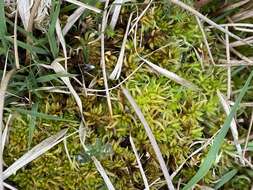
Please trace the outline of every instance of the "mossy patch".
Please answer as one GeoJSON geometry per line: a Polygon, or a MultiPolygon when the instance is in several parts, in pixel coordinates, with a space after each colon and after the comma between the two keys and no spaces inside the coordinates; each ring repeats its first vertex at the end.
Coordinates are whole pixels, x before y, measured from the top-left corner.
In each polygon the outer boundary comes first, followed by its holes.
{"type": "MultiPolygon", "coordinates": [[[[211,66],[208,60],[204,60],[204,70],[196,55],[195,50],[205,52],[201,34],[194,17],[174,6],[166,6],[153,4],[141,20],[138,30],[138,43],[142,44],[137,49],[138,53],[143,56],[150,54],[147,59],[160,66],[173,72],[197,85],[199,90],[188,89],[157,73],[144,64],[124,85],[130,92],[140,107],[152,130],[171,173],[177,169],[191,153],[197,149],[209,138],[213,136],[222,125],[225,116],[216,94],[216,90],[225,91],[226,69],[211,66]]],[[[149,183],[161,179],[152,186],[152,190],[162,188],[165,184],[164,180],[153,150],[143,127],[119,89],[111,90],[112,103],[114,116],[110,118],[104,92],[99,92],[86,98],[80,89],[80,94],[83,104],[84,110],[83,114],[88,126],[86,142],[92,152],[84,152],[77,135],[68,138],[67,145],[72,160],[78,165],[78,169],[72,168],[62,144],[57,146],[19,171],[8,179],[21,189],[53,189],[57,190],[66,189],[106,189],[105,185],[95,166],[88,158],[89,154],[96,156],[100,161],[117,189],[145,189],[142,180],[129,140],[130,133],[135,143],[142,162],[149,183]],[[110,146],[110,154],[104,154],[105,145],[110,146]]],[[[44,94],[38,101],[40,112],[61,117],[76,122],[51,121],[37,118],[36,125],[32,140],[32,147],[47,137],[63,128],[68,128],[70,133],[78,129],[79,111],[73,99],[66,95],[44,94]]],[[[89,30],[77,40],[73,40],[72,48],[81,47],[82,52],[72,52],[70,71],[77,71],[77,63],[92,64],[96,69],[85,74],[87,85],[96,77],[93,88],[103,89],[103,83],[99,63],[99,42],[88,45],[87,41],[95,39],[96,35],[89,30]]],[[[4,153],[4,160],[8,166],[28,150],[28,131],[29,115],[19,115],[15,119],[11,127],[9,141],[4,153]]],[[[112,71],[116,63],[119,49],[124,32],[122,28],[127,21],[125,17],[121,17],[119,24],[120,28],[107,38],[108,44],[106,48],[106,61],[108,73],[112,71]]],[[[180,180],[185,184],[196,172],[207,150],[205,149],[187,161],[185,166],[174,179],[175,185],[180,180]]],[[[224,153],[221,159],[201,182],[210,186],[224,173],[235,164],[228,154],[224,153]]],[[[128,76],[139,66],[140,62],[133,47],[134,34],[131,34],[127,43],[124,64],[121,79],[128,76]]],[[[238,180],[238,175],[232,182],[235,186],[248,185],[247,179],[238,180]]],[[[234,148],[230,149],[231,145],[226,141],[221,151],[233,152],[234,148]]],[[[123,15],[128,13],[134,6],[122,8],[123,15]]],[[[110,82],[111,86],[116,85],[119,81],[110,82]]],[[[87,22],[92,23],[86,17],[87,22]]]]}

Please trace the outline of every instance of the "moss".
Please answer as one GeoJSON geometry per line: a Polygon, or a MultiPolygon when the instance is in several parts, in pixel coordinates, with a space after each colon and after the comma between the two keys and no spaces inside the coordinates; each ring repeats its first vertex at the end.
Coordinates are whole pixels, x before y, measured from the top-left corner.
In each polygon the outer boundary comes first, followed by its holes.
{"type": "MultiPolygon", "coordinates": [[[[143,34],[142,46],[137,49],[138,53],[144,56],[152,52],[148,59],[154,63],[173,72],[197,85],[201,90],[194,91],[181,86],[167,78],[152,71],[145,65],[134,74],[124,85],[131,93],[143,112],[153,132],[170,171],[175,171],[193,151],[199,148],[199,144],[192,145],[197,141],[204,141],[212,136],[223,124],[224,115],[220,108],[216,92],[218,90],[224,91],[226,82],[225,69],[215,68],[209,65],[203,70],[195,54],[193,47],[204,51],[200,31],[197,26],[195,18],[173,6],[169,8],[158,4],[152,6],[141,20],[141,26],[137,31],[143,34]],[[168,46],[158,51],[154,51],[164,45],[168,46]]],[[[113,183],[117,189],[145,189],[142,180],[129,140],[129,134],[131,133],[141,158],[145,172],[150,183],[160,178],[163,180],[162,174],[152,148],[142,125],[122,94],[120,89],[111,90],[114,117],[109,116],[106,100],[103,93],[97,93],[101,96],[87,96],[81,95],[84,109],[84,116],[88,126],[86,142],[92,152],[83,152],[77,136],[73,136],[68,139],[68,147],[71,158],[78,164],[78,169],[72,168],[66,155],[63,144],[59,145],[31,163],[9,178],[21,189],[105,189],[104,182],[90,159],[84,160],[85,154],[92,154],[98,157],[113,183]],[[104,145],[110,145],[113,154],[103,154],[104,145]]],[[[39,101],[39,111],[52,115],[57,115],[69,120],[80,121],[79,109],[72,98],[65,95],[44,95],[39,101]]],[[[11,129],[9,142],[5,152],[5,161],[8,166],[28,150],[28,117],[23,115],[16,118],[11,129]]],[[[77,71],[75,62],[80,63],[91,64],[99,68],[99,43],[88,45],[88,41],[95,40],[96,34],[89,30],[79,40],[73,41],[72,48],[82,47],[82,53],[74,52],[72,56],[70,70],[77,71]],[[90,50],[85,53],[85,48],[90,50]]],[[[69,128],[70,132],[78,128],[78,123],[69,123],[38,119],[33,137],[32,146],[63,128],[69,128]]],[[[122,28],[115,31],[114,37],[107,38],[106,59],[108,72],[113,70],[118,55],[117,51],[124,33],[122,28]]],[[[175,184],[180,178],[184,183],[195,174],[207,151],[205,149],[187,161],[186,165],[175,178],[175,184]]],[[[140,64],[133,46],[133,36],[130,36],[127,43],[125,59],[121,78],[128,76],[140,64]]],[[[220,165],[214,165],[213,170],[217,172],[215,176],[211,170],[201,183],[209,184],[218,179],[225,169],[234,164],[226,153],[221,159],[220,165]]],[[[103,81],[98,68],[85,74],[87,85],[96,77],[93,88],[103,89],[103,81]]],[[[236,177],[232,183],[238,187],[247,182],[240,182],[236,177]]],[[[221,150],[233,152],[226,143],[221,150]]],[[[164,186],[163,182],[154,184],[154,189],[164,186]]],[[[126,14],[132,8],[124,7],[121,11],[126,14]]],[[[125,18],[121,18],[119,24],[120,26],[127,22],[125,18]]],[[[109,83],[113,86],[119,82],[118,81],[109,83]]],[[[138,35],[138,40],[142,39],[138,35]]],[[[112,32],[108,29],[107,33],[112,32]]]]}

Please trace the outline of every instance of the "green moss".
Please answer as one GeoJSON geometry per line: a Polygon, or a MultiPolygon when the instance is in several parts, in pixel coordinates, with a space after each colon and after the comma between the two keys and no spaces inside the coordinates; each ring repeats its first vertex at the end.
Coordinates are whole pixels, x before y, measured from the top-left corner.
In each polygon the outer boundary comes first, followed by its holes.
{"type": "MultiPolygon", "coordinates": [[[[201,90],[194,91],[181,86],[167,78],[152,71],[145,65],[140,69],[124,84],[133,96],[140,107],[152,130],[171,173],[177,169],[193,151],[199,148],[199,144],[192,145],[197,141],[204,141],[214,135],[223,123],[224,114],[220,107],[219,101],[216,95],[217,90],[224,91],[226,82],[226,70],[208,65],[203,70],[195,54],[193,47],[205,51],[201,38],[201,33],[197,26],[195,18],[177,8],[153,4],[151,8],[141,20],[141,26],[138,30],[143,36],[141,45],[137,50],[142,56],[152,53],[147,59],[160,66],[173,72],[197,85],[201,90]],[[165,45],[168,46],[156,52],[152,52],[165,45]],[[163,13],[169,13],[165,17],[163,13]]],[[[110,118],[108,110],[106,100],[103,96],[81,96],[84,109],[84,116],[88,126],[86,142],[92,152],[84,152],[77,136],[70,137],[67,144],[71,157],[79,167],[76,169],[72,168],[64,150],[64,146],[60,144],[9,178],[21,189],[106,189],[104,183],[95,166],[89,159],[85,160],[77,158],[94,155],[99,159],[106,170],[116,189],[145,189],[142,180],[129,140],[130,132],[133,138],[142,161],[149,183],[163,177],[154,153],[144,129],[140,122],[119,89],[111,91],[114,116],[110,118]],[[112,154],[103,154],[104,145],[110,145],[112,154]]],[[[20,116],[15,119],[10,132],[10,140],[5,151],[5,161],[8,166],[28,150],[28,116],[20,116]]],[[[60,116],[66,119],[80,121],[79,110],[72,97],[48,94],[39,99],[39,111],[47,114],[60,116]]],[[[88,31],[80,40],[75,41],[73,48],[81,47],[82,53],[73,54],[70,70],[76,71],[75,60],[79,63],[88,62],[99,69],[99,43],[88,45],[88,41],[96,39],[94,33],[88,31]],[[84,54],[85,48],[89,48],[84,54]]],[[[69,128],[69,132],[77,130],[79,124],[42,120],[38,118],[31,145],[35,145],[47,137],[63,128],[69,128]]],[[[117,49],[120,45],[124,33],[122,29],[118,29],[113,34],[114,38],[107,38],[110,47],[106,47],[106,58],[108,72],[112,71],[118,56],[117,49]]],[[[186,165],[175,178],[175,185],[180,178],[184,183],[193,176],[206,153],[208,149],[205,149],[187,161],[186,165]]],[[[140,63],[133,48],[133,35],[131,35],[127,43],[125,60],[123,68],[122,77],[128,76],[140,63]]],[[[219,164],[214,166],[213,170],[218,171],[214,176],[211,170],[201,183],[210,184],[220,176],[229,167],[233,164],[229,156],[224,153],[219,164]]],[[[92,77],[96,75],[97,79],[93,88],[104,89],[100,71],[97,69],[86,75],[87,83],[91,81],[92,77]]],[[[239,187],[247,182],[241,182],[235,179],[232,183],[239,187]]],[[[119,24],[120,26],[127,22],[126,18],[121,18],[119,24]]],[[[153,185],[158,189],[163,186],[163,182],[153,185]]],[[[223,151],[235,151],[228,148],[225,143],[223,151]]],[[[124,7],[121,11],[126,14],[130,8],[124,7]]],[[[113,86],[119,82],[118,81],[109,83],[113,86]]],[[[138,36],[138,40],[142,39],[138,36]]]]}

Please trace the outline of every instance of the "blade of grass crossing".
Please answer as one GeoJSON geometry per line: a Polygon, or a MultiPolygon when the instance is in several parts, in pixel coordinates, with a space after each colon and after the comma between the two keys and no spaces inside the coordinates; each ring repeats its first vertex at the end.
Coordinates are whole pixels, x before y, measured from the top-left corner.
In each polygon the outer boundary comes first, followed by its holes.
{"type": "Polygon", "coordinates": [[[60,3],[56,1],[53,1],[52,7],[54,7],[50,10],[52,10],[52,12],[50,16],[51,23],[50,24],[49,28],[48,33],[47,35],[50,46],[51,52],[54,58],[56,58],[58,55],[59,49],[57,43],[57,41],[55,35],[55,28],[56,24],[60,11],[60,3]]]}
{"type": "Polygon", "coordinates": [[[224,124],[219,133],[214,139],[213,143],[206,157],[200,166],[199,170],[197,172],[188,183],[184,186],[183,190],[188,190],[190,189],[204,177],[208,172],[212,165],[215,160],[223,141],[230,127],[231,122],[235,115],[241,101],[247,90],[251,80],[253,76],[253,71],[252,71],[249,76],[238,97],[235,102],[235,103],[230,112],[228,116],[225,120],[224,124]]]}

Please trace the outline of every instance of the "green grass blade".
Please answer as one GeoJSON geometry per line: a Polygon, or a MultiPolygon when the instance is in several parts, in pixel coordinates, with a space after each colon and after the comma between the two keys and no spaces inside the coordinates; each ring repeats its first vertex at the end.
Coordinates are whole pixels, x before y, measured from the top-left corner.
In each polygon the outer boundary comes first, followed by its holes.
{"type": "MultiPolygon", "coordinates": [[[[36,54],[49,54],[49,52],[42,48],[33,46],[29,44],[25,43],[21,41],[17,40],[17,45],[22,48],[27,50],[31,53],[34,54],[38,53],[36,54]]],[[[12,43],[13,43],[13,38],[7,37],[5,37],[6,40],[12,43]]]]}
{"type": "Polygon", "coordinates": [[[234,169],[228,172],[223,176],[221,178],[219,182],[217,183],[216,184],[214,188],[216,190],[223,186],[225,184],[231,179],[235,176],[238,171],[237,169],[234,169]]]}
{"type": "Polygon", "coordinates": [[[48,33],[47,35],[51,51],[52,54],[55,59],[57,58],[59,50],[57,43],[57,41],[55,35],[55,30],[56,22],[60,12],[60,3],[55,1],[53,1],[52,12],[50,16],[50,20],[51,22],[49,28],[48,33]]]}
{"type": "Polygon", "coordinates": [[[13,109],[13,110],[18,112],[22,114],[31,115],[32,115],[38,118],[49,120],[58,121],[71,122],[75,123],[76,121],[64,119],[56,116],[50,115],[43,113],[37,112],[33,112],[29,110],[18,108],[17,108],[13,109]]]}
{"type": "Polygon", "coordinates": [[[28,139],[28,149],[30,149],[33,135],[35,129],[36,121],[36,115],[35,115],[38,111],[38,105],[39,105],[36,101],[36,103],[32,105],[31,115],[30,118],[28,126],[29,131],[27,132],[29,132],[28,139]]]}
{"type": "Polygon", "coordinates": [[[5,11],[4,7],[5,3],[4,0],[0,0],[0,38],[2,42],[2,44],[6,53],[7,49],[7,43],[5,39],[5,36],[7,32],[6,20],[5,15],[5,11]]]}
{"type": "Polygon", "coordinates": [[[58,74],[53,74],[42,76],[37,78],[36,81],[39,83],[43,83],[48,82],[54,80],[60,81],[60,82],[62,81],[58,78],[63,77],[73,77],[77,75],[72,74],[60,73],[56,73],[58,74]]]}
{"type": "Polygon", "coordinates": [[[190,189],[204,177],[208,172],[216,158],[216,156],[218,153],[224,139],[230,127],[230,122],[231,124],[232,119],[235,115],[241,101],[247,90],[251,80],[253,76],[253,71],[252,71],[249,76],[238,97],[235,102],[234,106],[232,108],[230,113],[226,119],[223,126],[218,134],[214,139],[213,143],[205,159],[202,164],[201,164],[199,169],[193,178],[184,186],[183,190],[188,190],[190,189]]]}

